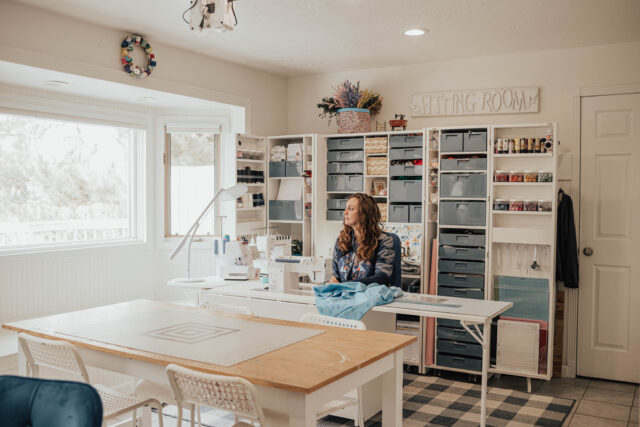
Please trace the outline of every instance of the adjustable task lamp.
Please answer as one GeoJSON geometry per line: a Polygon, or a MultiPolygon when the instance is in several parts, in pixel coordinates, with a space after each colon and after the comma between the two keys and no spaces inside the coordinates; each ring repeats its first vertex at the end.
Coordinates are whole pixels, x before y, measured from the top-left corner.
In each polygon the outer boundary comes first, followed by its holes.
{"type": "Polygon", "coordinates": [[[176,247],[169,256],[170,261],[180,252],[188,238],[189,242],[188,247],[187,262],[186,277],[184,278],[175,279],[175,282],[182,283],[198,283],[205,282],[206,278],[191,278],[190,273],[190,261],[191,245],[195,235],[200,225],[200,222],[209,210],[215,203],[220,198],[225,201],[234,200],[248,192],[248,187],[243,184],[237,184],[237,185],[224,189],[220,189],[200,214],[176,247]]]}

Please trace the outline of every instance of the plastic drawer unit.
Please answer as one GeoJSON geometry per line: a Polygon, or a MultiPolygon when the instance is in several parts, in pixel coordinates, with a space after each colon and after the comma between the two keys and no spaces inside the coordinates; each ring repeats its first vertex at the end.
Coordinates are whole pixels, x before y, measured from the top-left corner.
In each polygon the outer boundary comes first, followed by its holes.
{"type": "Polygon", "coordinates": [[[328,210],[327,211],[326,219],[330,221],[343,221],[344,211],[345,210],[330,210],[332,209],[328,210]]]}
{"type": "Polygon", "coordinates": [[[269,220],[291,220],[295,221],[302,220],[303,218],[302,200],[269,200],[269,220]]]}
{"type": "Polygon", "coordinates": [[[482,357],[482,347],[480,344],[476,344],[438,339],[437,342],[437,347],[438,353],[447,353],[456,355],[482,357]]]}
{"type": "Polygon", "coordinates": [[[438,286],[453,287],[469,288],[484,289],[484,276],[474,275],[451,274],[449,273],[438,273],[438,286]]]}
{"type": "Polygon", "coordinates": [[[327,165],[327,172],[331,174],[335,174],[364,173],[364,162],[328,162],[327,165]]]}
{"type": "Polygon", "coordinates": [[[390,183],[389,198],[390,202],[415,202],[417,203],[422,202],[422,180],[391,180],[390,183]]]}
{"type": "Polygon", "coordinates": [[[423,169],[422,165],[391,165],[390,170],[390,176],[422,176],[423,169]]]}
{"type": "Polygon", "coordinates": [[[440,139],[440,152],[463,152],[463,132],[442,132],[440,139]]]}
{"type": "Polygon", "coordinates": [[[364,137],[355,137],[353,138],[339,138],[329,139],[327,142],[327,146],[328,150],[354,150],[352,149],[362,150],[364,147],[364,137]]]}
{"type": "Polygon", "coordinates": [[[346,209],[347,199],[327,199],[327,209],[342,210],[346,209]]]}
{"type": "Polygon", "coordinates": [[[349,150],[347,151],[329,151],[327,155],[327,160],[330,162],[347,162],[358,161],[362,162],[364,157],[363,156],[363,150],[349,150]]]}
{"type": "Polygon", "coordinates": [[[473,226],[486,226],[486,201],[440,201],[440,225],[473,226]]]}
{"type": "Polygon", "coordinates": [[[454,171],[458,170],[462,171],[467,170],[487,170],[487,158],[452,158],[450,159],[440,159],[440,167],[442,171],[454,171]]]}
{"type": "Polygon", "coordinates": [[[286,172],[285,171],[285,162],[283,161],[270,161],[269,164],[269,177],[284,177],[286,172]]]}
{"type": "Polygon", "coordinates": [[[437,292],[439,296],[445,296],[461,298],[477,299],[481,300],[484,299],[484,289],[468,288],[458,288],[439,286],[437,292]]]}
{"type": "Polygon", "coordinates": [[[440,246],[439,251],[439,258],[456,260],[485,261],[485,252],[484,248],[457,247],[445,246],[440,246]]]}
{"type": "Polygon", "coordinates": [[[527,319],[548,321],[549,312],[549,288],[547,279],[529,278],[502,276],[496,276],[494,280],[494,300],[513,302],[514,306],[505,312],[504,316],[527,319]]]}
{"type": "Polygon", "coordinates": [[[422,220],[422,206],[420,205],[409,205],[409,222],[412,223],[420,223],[422,220]]]}
{"type": "Polygon", "coordinates": [[[454,173],[448,173],[440,175],[440,196],[444,198],[459,197],[485,198],[487,193],[487,177],[486,173],[470,173],[466,174],[454,173]]]}
{"type": "Polygon", "coordinates": [[[469,152],[485,152],[487,149],[487,135],[486,131],[470,131],[464,133],[463,143],[464,151],[469,152]]]}
{"type": "Polygon", "coordinates": [[[452,233],[441,232],[439,235],[439,243],[442,245],[456,246],[473,247],[485,247],[485,235],[481,234],[452,233]]]}
{"type": "Polygon", "coordinates": [[[457,356],[453,355],[438,353],[436,356],[436,364],[440,366],[469,370],[476,371],[482,371],[482,359],[466,357],[457,356]]]}
{"type": "Polygon", "coordinates": [[[363,190],[363,175],[327,175],[327,191],[337,191],[360,192],[363,190]]]}
{"type": "Polygon", "coordinates": [[[438,320],[437,335],[437,339],[443,339],[461,342],[474,343],[478,343],[465,329],[461,327],[455,328],[447,326],[443,326],[441,320],[438,320]]]}
{"type": "Polygon", "coordinates": [[[303,170],[302,161],[286,161],[285,164],[286,164],[285,169],[285,176],[288,177],[301,177],[303,173],[303,170]]]}
{"type": "Polygon", "coordinates": [[[438,259],[438,271],[443,272],[461,274],[484,274],[485,270],[485,263],[478,261],[468,261],[448,260],[438,259]]]}
{"type": "Polygon", "coordinates": [[[388,208],[388,216],[389,222],[405,223],[409,222],[409,205],[397,205],[391,204],[388,208]]]}
{"type": "Polygon", "coordinates": [[[390,151],[390,160],[407,160],[422,159],[423,153],[422,148],[391,148],[390,151]]]}
{"type": "Polygon", "coordinates": [[[422,139],[423,141],[422,135],[392,135],[389,141],[390,147],[394,148],[411,147],[422,147],[422,139]]]}

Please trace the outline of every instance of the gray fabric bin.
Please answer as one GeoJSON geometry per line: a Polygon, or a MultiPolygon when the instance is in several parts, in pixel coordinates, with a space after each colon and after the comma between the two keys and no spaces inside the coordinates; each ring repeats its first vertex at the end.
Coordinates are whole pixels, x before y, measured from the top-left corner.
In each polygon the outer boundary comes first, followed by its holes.
{"type": "Polygon", "coordinates": [[[438,286],[438,296],[445,296],[461,298],[476,299],[480,300],[484,299],[484,289],[468,288],[456,288],[450,287],[438,286]]]}
{"type": "Polygon", "coordinates": [[[301,177],[303,173],[303,162],[301,161],[286,161],[285,164],[285,176],[290,177],[301,177]]]}
{"type": "Polygon", "coordinates": [[[481,345],[476,343],[476,344],[439,339],[437,341],[437,349],[439,353],[446,353],[455,355],[468,356],[482,357],[483,350],[481,345]]]}
{"type": "Polygon", "coordinates": [[[390,183],[389,198],[390,202],[422,202],[422,180],[391,180],[390,183]]]}
{"type": "Polygon", "coordinates": [[[477,261],[485,261],[485,252],[484,248],[455,247],[447,246],[440,246],[439,251],[439,257],[446,259],[466,260],[477,261]]]}
{"type": "Polygon", "coordinates": [[[438,272],[459,273],[484,274],[485,270],[485,263],[478,261],[470,261],[448,260],[438,259],[438,272]]]}
{"type": "Polygon", "coordinates": [[[436,356],[436,364],[440,366],[450,367],[455,368],[475,371],[482,372],[482,359],[466,357],[455,356],[441,353],[440,354],[440,350],[436,356]]]}
{"type": "Polygon", "coordinates": [[[346,191],[359,192],[363,191],[363,175],[327,175],[327,191],[346,191]]]}
{"type": "Polygon", "coordinates": [[[438,286],[453,287],[464,287],[471,288],[484,289],[484,276],[443,273],[439,272],[438,275],[438,286]]]}
{"type": "Polygon", "coordinates": [[[409,222],[412,223],[420,223],[422,220],[422,206],[420,205],[409,205],[409,222]]]}
{"type": "Polygon", "coordinates": [[[285,162],[281,161],[270,161],[269,164],[269,177],[284,177],[285,175],[285,162]]]}
{"type": "Polygon", "coordinates": [[[303,218],[302,200],[269,200],[269,220],[302,220],[303,218]]]}
{"type": "Polygon", "coordinates": [[[329,151],[327,155],[327,160],[330,162],[339,162],[346,161],[344,162],[354,161],[358,161],[362,162],[364,158],[362,150],[351,150],[349,151],[329,151]]]}
{"type": "Polygon", "coordinates": [[[446,225],[475,226],[486,226],[486,201],[440,201],[440,218],[439,220],[440,226],[446,225]]]}
{"type": "Polygon", "coordinates": [[[327,199],[327,209],[335,209],[342,210],[346,209],[347,199],[327,199]]]}
{"type": "Polygon", "coordinates": [[[326,219],[330,221],[343,221],[344,210],[327,210],[326,219]]]}
{"type": "Polygon", "coordinates": [[[463,152],[463,132],[456,132],[454,133],[441,133],[440,142],[440,152],[463,152]]]}
{"type": "Polygon", "coordinates": [[[388,218],[389,222],[405,223],[409,222],[409,205],[394,205],[392,204],[388,206],[388,218]]]}
{"type": "Polygon", "coordinates": [[[421,165],[391,165],[390,170],[390,176],[422,176],[423,166],[421,165]]]}
{"type": "Polygon", "coordinates": [[[487,189],[487,175],[484,173],[469,173],[465,174],[457,173],[440,174],[440,196],[444,198],[449,197],[467,197],[482,198],[486,197],[487,189]]]}
{"type": "Polygon", "coordinates": [[[487,170],[487,158],[453,158],[451,159],[440,159],[440,167],[442,171],[461,170],[487,170]]]}
{"type": "Polygon", "coordinates": [[[422,147],[423,143],[423,135],[391,135],[389,141],[390,147],[422,147]]]}
{"type": "Polygon", "coordinates": [[[422,148],[393,148],[389,150],[390,154],[390,160],[405,160],[422,159],[423,153],[422,148]]]}
{"type": "Polygon", "coordinates": [[[477,152],[482,152],[487,150],[487,135],[486,131],[472,131],[464,133],[463,143],[464,151],[477,152]]]}
{"type": "Polygon", "coordinates": [[[485,236],[481,234],[448,233],[442,232],[439,235],[439,243],[442,245],[458,246],[473,247],[485,247],[485,236]]]}
{"type": "Polygon", "coordinates": [[[351,138],[345,138],[329,139],[327,142],[327,146],[328,150],[342,150],[363,149],[364,145],[364,137],[355,137],[351,138]]]}
{"type": "Polygon", "coordinates": [[[327,162],[327,172],[333,174],[339,173],[343,174],[350,173],[364,173],[364,162],[327,162]]]}

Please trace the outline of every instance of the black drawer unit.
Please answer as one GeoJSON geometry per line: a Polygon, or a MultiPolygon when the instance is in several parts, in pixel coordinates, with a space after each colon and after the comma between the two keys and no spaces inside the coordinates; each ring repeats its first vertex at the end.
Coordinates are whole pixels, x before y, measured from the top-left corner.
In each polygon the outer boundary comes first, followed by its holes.
{"type": "Polygon", "coordinates": [[[437,365],[441,366],[474,371],[482,371],[482,359],[475,358],[469,357],[463,357],[454,355],[446,354],[439,352],[436,357],[436,361],[437,365]]]}
{"type": "Polygon", "coordinates": [[[460,298],[477,299],[481,300],[484,299],[484,289],[470,288],[462,288],[446,287],[439,285],[438,288],[438,295],[441,296],[455,297],[460,298]]]}
{"type": "Polygon", "coordinates": [[[464,247],[444,246],[439,246],[439,257],[442,259],[460,260],[469,261],[485,261],[485,249],[483,248],[464,247]]]}
{"type": "Polygon", "coordinates": [[[462,342],[439,339],[437,341],[437,349],[439,353],[446,353],[456,355],[467,356],[482,357],[482,347],[480,344],[476,344],[462,342]]]}
{"type": "Polygon", "coordinates": [[[443,232],[441,231],[439,235],[439,241],[440,245],[456,246],[471,247],[485,247],[485,235],[483,234],[464,233],[450,232],[443,232]]]}
{"type": "Polygon", "coordinates": [[[465,329],[461,327],[455,328],[444,326],[439,323],[442,321],[438,321],[437,334],[437,338],[440,339],[449,340],[474,344],[478,343],[465,329]]]}
{"type": "Polygon", "coordinates": [[[469,261],[447,260],[439,259],[438,264],[438,271],[441,272],[455,273],[470,274],[484,274],[485,270],[485,263],[480,261],[469,261]]]}
{"type": "Polygon", "coordinates": [[[484,275],[455,274],[439,272],[438,275],[438,286],[452,287],[461,288],[469,288],[484,289],[484,275]]]}

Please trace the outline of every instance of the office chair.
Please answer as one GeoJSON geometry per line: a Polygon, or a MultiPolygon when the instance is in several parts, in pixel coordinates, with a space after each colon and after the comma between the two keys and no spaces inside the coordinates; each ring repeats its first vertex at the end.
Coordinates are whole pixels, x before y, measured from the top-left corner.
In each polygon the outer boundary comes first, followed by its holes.
{"type": "Polygon", "coordinates": [[[103,412],[101,399],[97,391],[89,385],[81,382],[50,380],[16,376],[0,376],[0,424],[4,427],[100,427],[102,423],[103,412]]]}
{"type": "Polygon", "coordinates": [[[400,238],[396,234],[384,231],[387,235],[391,236],[393,243],[393,248],[395,255],[392,265],[392,273],[390,285],[402,288],[402,279],[402,251],[400,238]]]}

